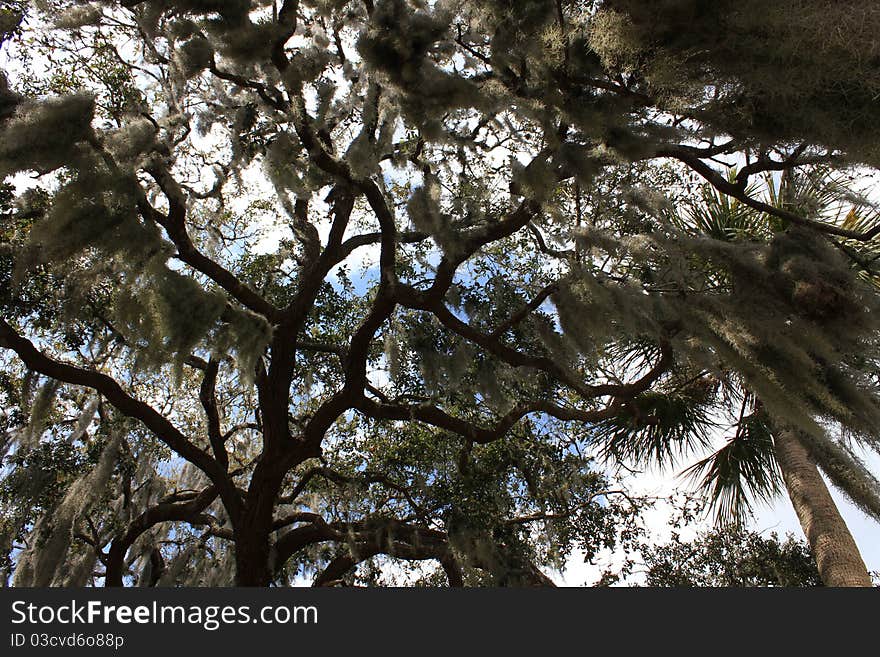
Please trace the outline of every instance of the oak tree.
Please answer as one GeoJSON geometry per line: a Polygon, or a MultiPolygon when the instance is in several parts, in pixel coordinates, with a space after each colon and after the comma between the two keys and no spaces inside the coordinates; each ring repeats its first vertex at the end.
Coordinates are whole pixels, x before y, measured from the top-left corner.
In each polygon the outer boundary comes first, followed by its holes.
{"type": "Polygon", "coordinates": [[[758,2],[425,2],[397,0],[133,0],[84,2],[49,0],[4,4],[0,26],[9,74],[0,77],[0,175],[4,176],[0,262],[0,345],[3,349],[3,547],[14,584],[288,584],[307,574],[318,584],[345,582],[361,562],[430,563],[424,582],[544,585],[574,547],[590,552],[630,539],[635,504],[595,466],[596,453],[622,458],[708,445],[717,414],[738,415],[743,385],[758,396],[768,416],[841,456],[840,472],[857,473],[860,503],[877,513],[878,484],[827,427],[842,426],[850,438],[877,447],[877,297],[865,248],[880,231],[870,199],[847,195],[851,220],[834,221],[815,208],[772,202],[751,185],[758,177],[820,166],[877,165],[877,11],[868,2],[782,1],[757,21],[758,2]],[[755,212],[773,233],[765,240],[727,240],[687,231],[669,212],[697,192],[696,178],[755,212]],[[741,163],[731,178],[718,161],[741,163]]]}

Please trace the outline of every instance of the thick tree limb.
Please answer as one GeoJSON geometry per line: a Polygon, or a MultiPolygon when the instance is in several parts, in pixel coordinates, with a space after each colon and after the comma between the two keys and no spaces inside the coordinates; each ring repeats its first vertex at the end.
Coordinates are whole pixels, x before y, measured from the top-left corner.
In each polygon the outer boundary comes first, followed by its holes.
{"type": "Polygon", "coordinates": [[[148,169],[170,204],[167,216],[150,206],[141,210],[146,212],[145,218],[155,221],[164,228],[169,238],[177,248],[179,259],[211,279],[245,307],[273,322],[279,321],[279,310],[272,305],[223,266],[201,253],[192,242],[187,232],[185,223],[186,209],[185,195],[179,184],[163,166],[155,165],[148,169]]]}
{"type": "Polygon", "coordinates": [[[219,361],[212,359],[207,364],[199,393],[199,399],[206,413],[208,428],[208,435],[214,456],[218,463],[224,470],[228,470],[228,455],[225,448],[225,440],[222,433],[219,412],[216,399],[216,383],[219,370],[219,361]]]}
{"type": "Polygon", "coordinates": [[[154,526],[163,522],[178,521],[190,522],[194,524],[199,523],[201,513],[216,499],[218,494],[216,486],[210,486],[199,493],[190,501],[183,503],[161,502],[142,513],[130,523],[125,533],[113,540],[106,556],[105,586],[122,586],[124,562],[125,554],[137,538],[154,526]]]}
{"type": "Polygon", "coordinates": [[[516,423],[529,414],[541,412],[564,421],[578,421],[588,423],[594,423],[614,416],[619,410],[618,404],[612,404],[599,410],[589,411],[562,407],[548,401],[536,400],[519,403],[490,428],[485,428],[450,415],[438,407],[430,404],[408,405],[382,404],[362,396],[355,406],[362,414],[375,419],[402,420],[416,420],[459,435],[476,444],[486,444],[499,440],[505,436],[516,423]]]}

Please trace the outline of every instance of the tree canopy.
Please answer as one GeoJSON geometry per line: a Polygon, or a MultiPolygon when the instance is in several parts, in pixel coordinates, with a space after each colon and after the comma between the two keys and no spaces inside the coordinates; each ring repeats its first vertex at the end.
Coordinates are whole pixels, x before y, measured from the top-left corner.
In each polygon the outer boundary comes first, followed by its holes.
{"type": "Polygon", "coordinates": [[[677,535],[667,544],[646,546],[644,558],[647,572],[645,580],[646,586],[687,587],[698,587],[821,586],[822,582],[811,554],[805,544],[796,540],[790,535],[780,542],[777,536],[764,537],[754,532],[739,530],[710,530],[689,543],[684,541],[677,535]]]}
{"type": "Polygon", "coordinates": [[[587,554],[633,541],[639,502],[616,485],[603,463],[639,464],[702,456],[695,467],[725,520],[741,520],[754,500],[777,492],[773,427],[796,430],[824,470],[866,511],[880,518],[880,486],[853,446],[879,447],[877,209],[854,178],[879,164],[877,41],[880,11],[865,1],[734,2],[294,0],[135,0],[83,2],[48,0],[3,4],[0,37],[8,74],[0,76],[0,336],[3,470],[0,539],[7,577],[15,584],[257,585],[349,582],[353,572],[380,583],[390,563],[429,584],[543,585],[576,548],[587,554]],[[735,435],[719,450],[714,437],[729,428],[735,435]]]}

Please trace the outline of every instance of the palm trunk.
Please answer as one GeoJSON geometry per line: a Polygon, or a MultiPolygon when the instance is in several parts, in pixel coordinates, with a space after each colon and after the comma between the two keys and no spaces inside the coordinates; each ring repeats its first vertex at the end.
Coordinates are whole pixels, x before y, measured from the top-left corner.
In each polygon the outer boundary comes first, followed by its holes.
{"type": "Polygon", "coordinates": [[[791,501],[816,560],[820,576],[826,586],[844,587],[872,585],[867,569],[854,540],[830,495],[829,491],[810,455],[793,431],[783,430],[776,433],[774,440],[776,457],[791,501]]]}

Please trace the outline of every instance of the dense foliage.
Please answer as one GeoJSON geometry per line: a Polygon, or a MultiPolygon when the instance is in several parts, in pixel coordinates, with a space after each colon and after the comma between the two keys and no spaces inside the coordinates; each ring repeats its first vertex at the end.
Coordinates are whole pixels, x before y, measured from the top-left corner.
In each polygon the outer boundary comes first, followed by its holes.
{"type": "Polygon", "coordinates": [[[646,547],[644,551],[645,571],[645,586],[696,587],[822,586],[815,562],[806,545],[790,536],[781,542],[775,534],[768,537],[752,532],[735,529],[725,531],[713,530],[699,536],[690,542],[683,541],[679,535],[675,535],[670,543],[646,547]]]}

